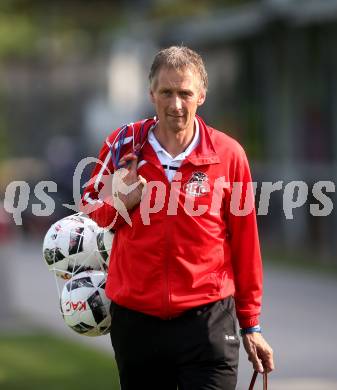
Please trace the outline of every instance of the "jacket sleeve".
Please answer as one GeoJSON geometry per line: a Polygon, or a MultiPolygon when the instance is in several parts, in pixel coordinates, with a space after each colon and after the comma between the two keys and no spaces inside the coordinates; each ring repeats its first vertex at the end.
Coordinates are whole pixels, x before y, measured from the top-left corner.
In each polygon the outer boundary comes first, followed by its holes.
{"type": "Polygon", "coordinates": [[[108,140],[106,140],[99,154],[98,160],[92,172],[91,177],[84,191],[82,198],[82,203],[80,206],[80,210],[86,214],[100,226],[106,228],[114,230],[125,223],[124,219],[121,217],[113,206],[112,195],[112,179],[114,170],[111,157],[111,153],[108,140]]]}
{"type": "Polygon", "coordinates": [[[236,155],[232,167],[232,175],[233,179],[229,210],[227,211],[231,249],[231,253],[232,265],[234,273],[236,310],[239,323],[241,328],[245,328],[254,326],[258,324],[262,301],[262,287],[263,283],[262,266],[254,200],[254,191],[249,166],[246,155],[243,149],[239,146],[239,151],[236,155]]]}

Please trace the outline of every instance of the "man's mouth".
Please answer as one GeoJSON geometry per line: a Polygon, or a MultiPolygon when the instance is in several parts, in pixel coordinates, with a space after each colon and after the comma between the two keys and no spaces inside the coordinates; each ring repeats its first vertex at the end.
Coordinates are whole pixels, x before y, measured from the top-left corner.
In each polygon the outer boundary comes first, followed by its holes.
{"type": "Polygon", "coordinates": [[[175,118],[182,118],[185,116],[183,115],[176,115],[168,114],[168,116],[175,118]]]}

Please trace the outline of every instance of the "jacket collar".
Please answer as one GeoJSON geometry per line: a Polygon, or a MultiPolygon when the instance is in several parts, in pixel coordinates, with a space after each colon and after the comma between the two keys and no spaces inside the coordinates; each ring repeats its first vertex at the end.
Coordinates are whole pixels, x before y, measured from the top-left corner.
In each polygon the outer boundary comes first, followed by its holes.
{"type": "MultiPolygon", "coordinates": [[[[205,123],[202,118],[196,115],[197,120],[199,125],[199,142],[195,149],[186,158],[183,162],[183,165],[190,163],[196,166],[206,165],[220,163],[220,158],[216,152],[210,136],[210,131],[205,123]]],[[[155,165],[160,165],[160,163],[155,152],[147,140],[144,145],[142,152],[143,157],[147,161],[152,163],[155,165]]],[[[147,138],[148,133],[152,128],[156,122],[151,120],[148,123],[148,124],[144,130],[147,138]]]]}
{"type": "Polygon", "coordinates": [[[186,157],[185,164],[187,161],[197,166],[213,164],[220,163],[220,159],[218,155],[215,150],[214,146],[211,139],[210,132],[207,126],[200,116],[196,116],[199,124],[200,141],[196,148],[192,152],[189,156],[186,157]]]}

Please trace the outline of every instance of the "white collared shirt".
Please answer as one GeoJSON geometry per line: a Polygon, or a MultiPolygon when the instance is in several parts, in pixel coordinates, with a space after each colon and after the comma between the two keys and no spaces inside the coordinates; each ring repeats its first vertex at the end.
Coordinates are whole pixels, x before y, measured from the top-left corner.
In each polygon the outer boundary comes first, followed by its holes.
{"type": "Polygon", "coordinates": [[[176,172],[181,165],[183,160],[193,151],[198,144],[200,139],[199,130],[199,125],[196,117],[194,121],[195,125],[195,132],[192,141],[186,149],[186,150],[181,153],[173,158],[160,144],[154,134],[152,130],[148,132],[148,140],[150,144],[156,153],[159,160],[162,165],[168,180],[171,182],[176,172]]]}

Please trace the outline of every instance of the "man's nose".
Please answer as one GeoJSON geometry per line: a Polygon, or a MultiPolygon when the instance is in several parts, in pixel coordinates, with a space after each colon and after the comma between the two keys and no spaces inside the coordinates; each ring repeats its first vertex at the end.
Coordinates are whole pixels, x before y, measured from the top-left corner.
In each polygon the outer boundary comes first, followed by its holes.
{"type": "Polygon", "coordinates": [[[174,97],[173,95],[171,102],[172,108],[176,110],[180,110],[182,107],[182,102],[181,98],[177,95],[175,95],[174,97]]]}

